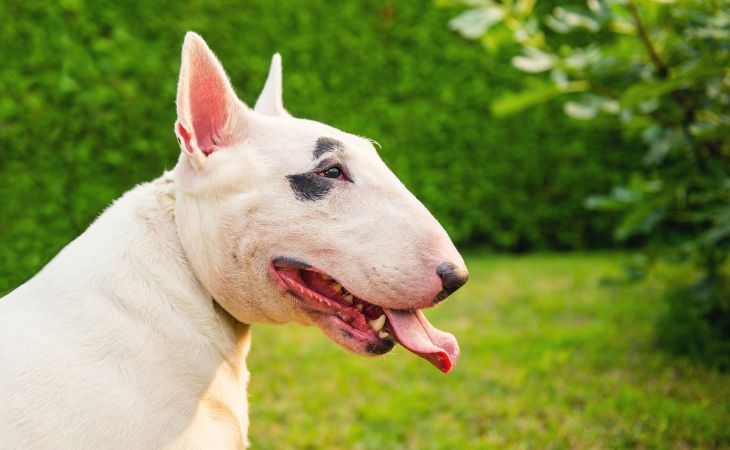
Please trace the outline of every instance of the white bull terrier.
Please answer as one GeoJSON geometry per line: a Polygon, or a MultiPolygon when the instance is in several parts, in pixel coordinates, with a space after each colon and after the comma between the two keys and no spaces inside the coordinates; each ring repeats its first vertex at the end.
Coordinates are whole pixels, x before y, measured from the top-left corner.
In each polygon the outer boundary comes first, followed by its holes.
{"type": "Polygon", "coordinates": [[[335,342],[358,355],[381,355],[398,343],[447,373],[460,356],[456,338],[431,326],[422,312],[464,284],[468,275],[465,264],[443,228],[382,162],[370,141],[317,122],[291,117],[283,107],[280,57],[275,54],[266,84],[253,110],[237,98],[221,65],[201,37],[191,32],[185,36],[177,98],[176,134],[182,152],[175,168],[153,182],[141,184],[113,203],[84,233],[68,245],[34,277],[0,300],[0,447],[16,449],[61,449],[242,448],[248,444],[247,371],[245,360],[250,346],[249,324],[295,322],[317,326],[335,342]]]}

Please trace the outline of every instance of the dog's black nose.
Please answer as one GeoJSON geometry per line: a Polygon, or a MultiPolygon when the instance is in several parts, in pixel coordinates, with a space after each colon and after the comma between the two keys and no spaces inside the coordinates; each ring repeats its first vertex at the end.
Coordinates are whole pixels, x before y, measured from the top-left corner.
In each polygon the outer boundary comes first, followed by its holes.
{"type": "Polygon", "coordinates": [[[466,270],[460,271],[451,263],[447,262],[443,262],[437,267],[436,272],[442,281],[443,290],[438,294],[434,302],[437,303],[443,300],[462,286],[467,282],[469,275],[466,270]]]}

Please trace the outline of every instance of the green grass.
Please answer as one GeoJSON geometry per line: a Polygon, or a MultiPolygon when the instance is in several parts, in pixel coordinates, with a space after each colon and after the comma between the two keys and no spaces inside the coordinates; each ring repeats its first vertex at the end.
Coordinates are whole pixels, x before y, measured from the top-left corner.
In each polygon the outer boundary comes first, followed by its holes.
{"type": "Polygon", "coordinates": [[[590,448],[727,448],[730,444],[730,375],[712,371],[665,355],[652,346],[653,323],[664,307],[658,280],[632,286],[600,287],[600,277],[620,274],[622,257],[614,255],[546,255],[515,257],[479,254],[468,257],[472,281],[441,307],[428,313],[434,325],[454,333],[461,344],[462,358],[451,374],[443,375],[427,363],[398,347],[384,358],[361,358],[339,349],[316,329],[297,326],[255,326],[249,366],[252,376],[250,388],[251,438],[254,448],[340,448],[357,449],[590,448]]]}

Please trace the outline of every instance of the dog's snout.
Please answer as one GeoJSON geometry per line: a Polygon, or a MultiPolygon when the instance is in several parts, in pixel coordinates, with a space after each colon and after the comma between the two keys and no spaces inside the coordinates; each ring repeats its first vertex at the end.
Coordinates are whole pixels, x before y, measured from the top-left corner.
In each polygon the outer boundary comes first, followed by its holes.
{"type": "Polygon", "coordinates": [[[460,271],[454,264],[447,262],[442,262],[436,269],[436,274],[438,275],[442,282],[443,289],[437,296],[434,302],[435,304],[443,300],[462,286],[467,282],[469,275],[465,268],[460,271]]]}

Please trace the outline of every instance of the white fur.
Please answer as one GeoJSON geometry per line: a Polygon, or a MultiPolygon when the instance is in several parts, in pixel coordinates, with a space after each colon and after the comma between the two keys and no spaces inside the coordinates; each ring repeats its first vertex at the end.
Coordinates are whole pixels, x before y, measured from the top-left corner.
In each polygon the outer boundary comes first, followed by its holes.
{"type": "Polygon", "coordinates": [[[283,90],[282,69],[281,56],[277,52],[272,58],[268,76],[262,91],[254,107],[254,111],[263,114],[273,116],[290,116],[283,104],[283,90]]]}
{"type": "MultiPolygon", "coordinates": [[[[303,259],[342,281],[357,296],[391,308],[427,307],[441,287],[434,268],[445,260],[463,268],[463,261],[438,223],[381,161],[370,141],[312,121],[291,117],[283,107],[280,58],[275,55],[267,83],[254,111],[237,99],[220,64],[199,36],[189,33],[185,40],[178,98],[177,138],[190,131],[190,153],[181,138],[181,156],[174,170],[123,195],[33,278],[0,300],[0,448],[239,448],[247,443],[246,358],[249,347],[249,323],[314,322],[300,304],[272,281],[269,271],[272,257],[287,256],[303,259]],[[339,139],[346,147],[339,160],[352,172],[354,183],[342,182],[322,200],[307,203],[296,199],[285,176],[312,170],[312,145],[322,136],[339,139]],[[224,98],[225,120],[213,137],[213,152],[205,156],[194,130],[196,84],[190,80],[201,80],[215,87],[201,94],[224,98]]],[[[352,351],[363,352],[340,339],[339,343],[352,351]]]]}
{"type": "Polygon", "coordinates": [[[248,346],[247,327],[240,325],[215,308],[210,297],[191,271],[179,241],[170,205],[171,178],[165,177],[155,182],[140,185],[115,202],[86,232],[67,246],[36,276],[0,301],[0,447],[13,449],[50,448],[234,448],[247,428],[246,384],[248,375],[244,361],[248,346]],[[238,419],[235,428],[204,410],[211,406],[201,400],[212,397],[228,405],[238,419]]]}

